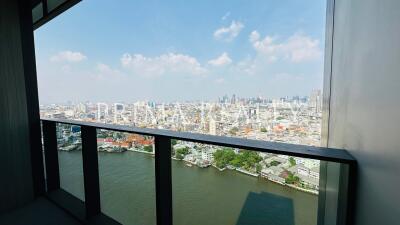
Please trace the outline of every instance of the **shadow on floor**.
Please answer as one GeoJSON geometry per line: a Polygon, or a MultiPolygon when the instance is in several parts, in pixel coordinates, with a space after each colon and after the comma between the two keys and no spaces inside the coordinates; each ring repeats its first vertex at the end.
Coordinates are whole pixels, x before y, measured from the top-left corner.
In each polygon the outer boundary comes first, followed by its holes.
{"type": "Polygon", "coordinates": [[[265,192],[259,193],[250,192],[248,195],[240,214],[236,225],[294,225],[294,214],[293,203],[292,199],[269,193],[265,192]]]}
{"type": "Polygon", "coordinates": [[[23,207],[13,211],[0,215],[0,225],[10,225],[82,225],[80,223],[64,211],[46,199],[44,198],[39,198],[31,203],[23,207]]]}

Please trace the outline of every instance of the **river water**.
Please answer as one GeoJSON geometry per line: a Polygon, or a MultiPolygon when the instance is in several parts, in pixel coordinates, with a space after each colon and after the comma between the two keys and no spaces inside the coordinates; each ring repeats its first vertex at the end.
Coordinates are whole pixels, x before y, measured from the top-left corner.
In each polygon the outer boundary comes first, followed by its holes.
{"type": "MultiPolygon", "coordinates": [[[[276,184],[261,178],[256,178],[234,171],[226,170],[221,172],[212,167],[207,168],[189,167],[182,162],[172,160],[173,189],[173,207],[174,225],[316,225],[318,197],[314,195],[276,184]]],[[[147,154],[127,151],[123,153],[109,153],[99,152],[99,165],[101,204],[102,212],[125,225],[155,225],[155,191],[154,158],[147,154]]],[[[62,188],[84,201],[82,166],[82,157],[80,151],[67,152],[59,151],[60,175],[62,188]]]]}

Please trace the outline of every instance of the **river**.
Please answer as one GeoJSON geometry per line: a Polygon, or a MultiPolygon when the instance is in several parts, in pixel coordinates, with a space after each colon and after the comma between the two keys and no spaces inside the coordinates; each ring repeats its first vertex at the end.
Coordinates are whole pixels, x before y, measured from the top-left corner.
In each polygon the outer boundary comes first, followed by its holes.
{"type": "MultiPolygon", "coordinates": [[[[189,167],[182,162],[172,160],[173,198],[173,207],[174,225],[309,225],[316,225],[318,197],[314,195],[306,193],[259,178],[252,177],[235,171],[227,170],[221,172],[212,167],[207,168],[189,167]]],[[[99,162],[101,205],[102,212],[125,225],[155,225],[155,191],[154,158],[147,154],[127,151],[122,153],[109,153],[99,152],[99,162]]],[[[59,156],[61,187],[84,201],[82,166],[82,157],[80,151],[67,152],[59,151],[59,156]]]]}

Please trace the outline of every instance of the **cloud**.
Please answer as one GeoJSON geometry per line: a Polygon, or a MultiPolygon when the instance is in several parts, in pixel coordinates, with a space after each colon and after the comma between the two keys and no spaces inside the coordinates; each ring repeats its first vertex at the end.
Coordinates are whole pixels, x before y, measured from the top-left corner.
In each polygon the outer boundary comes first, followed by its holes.
{"type": "Polygon", "coordinates": [[[206,72],[206,69],[201,66],[197,59],[191,56],[180,54],[171,53],[165,54],[155,57],[146,57],[140,54],[136,54],[132,55],[127,53],[122,56],[121,61],[122,66],[127,69],[140,75],[149,76],[157,76],[162,75],[167,73],[178,74],[202,74],[206,72]]]}
{"type": "Polygon", "coordinates": [[[250,42],[254,42],[259,40],[260,36],[260,35],[257,31],[253,31],[253,33],[252,31],[249,37],[250,42]]]}
{"type": "Polygon", "coordinates": [[[227,12],[221,19],[221,20],[225,20],[229,17],[231,13],[229,12],[227,12]]]}
{"type": "MultiPolygon", "coordinates": [[[[244,59],[237,63],[236,68],[240,71],[245,73],[249,75],[254,75],[256,71],[257,67],[257,61],[253,58],[248,57],[244,59]]],[[[263,63],[262,67],[266,66],[264,64],[266,63],[263,63]]]]}
{"type": "Polygon", "coordinates": [[[214,32],[214,38],[218,40],[231,41],[236,37],[238,36],[241,31],[244,27],[244,24],[240,22],[232,21],[231,25],[228,27],[222,27],[218,29],[214,32]]]}
{"type": "Polygon", "coordinates": [[[222,66],[227,65],[232,63],[232,60],[226,52],[225,52],[221,54],[218,58],[210,60],[209,62],[208,60],[208,63],[214,66],[222,66]]]}
{"type": "Polygon", "coordinates": [[[122,76],[123,74],[122,72],[116,69],[111,68],[109,65],[102,63],[97,63],[96,67],[95,68],[95,73],[91,74],[93,78],[97,79],[98,80],[105,80],[118,78],[122,76]]]}
{"type": "Polygon", "coordinates": [[[55,62],[79,62],[83,61],[87,59],[87,56],[86,56],[80,52],[64,51],[62,51],[58,53],[50,58],[50,61],[55,62]]]}
{"type": "Polygon", "coordinates": [[[322,51],[319,46],[320,42],[318,39],[313,39],[310,37],[301,33],[297,33],[291,36],[286,40],[279,42],[276,37],[268,36],[261,40],[260,35],[257,31],[254,31],[250,34],[249,39],[253,46],[256,51],[266,57],[271,63],[280,59],[288,60],[292,62],[297,63],[317,60],[322,58],[322,51]]]}
{"type": "Polygon", "coordinates": [[[99,63],[96,65],[96,69],[99,73],[109,75],[119,75],[122,73],[119,70],[113,69],[108,65],[103,63],[99,63]]]}

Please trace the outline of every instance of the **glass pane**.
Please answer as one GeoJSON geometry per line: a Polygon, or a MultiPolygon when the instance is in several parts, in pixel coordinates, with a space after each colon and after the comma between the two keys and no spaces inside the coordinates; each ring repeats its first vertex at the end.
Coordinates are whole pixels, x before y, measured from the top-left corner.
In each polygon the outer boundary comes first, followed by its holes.
{"type": "Polygon", "coordinates": [[[66,1],[67,0],[47,0],[48,13],[49,12],[50,12],[66,1]]]}
{"type": "Polygon", "coordinates": [[[173,186],[173,209],[175,225],[189,225],[208,224],[213,225],[226,224],[247,225],[251,224],[258,225],[266,224],[305,225],[316,225],[318,200],[319,161],[256,152],[199,144],[188,142],[174,141],[172,166],[173,186]]]}
{"type": "Polygon", "coordinates": [[[63,124],[57,124],[57,132],[58,154],[59,166],[60,180],[60,184],[61,188],[75,196],[84,201],[84,188],[83,169],[82,146],[81,137],[80,126],[69,125],[63,124]]]}
{"type": "Polygon", "coordinates": [[[155,199],[155,188],[153,138],[145,136],[102,130],[97,130],[98,140],[98,148],[101,206],[102,212],[123,224],[129,225],[129,224],[152,225],[156,224],[155,199]]]}
{"type": "MultiPolygon", "coordinates": [[[[110,1],[84,1],[35,32],[39,92],[42,117],[59,118],[216,135],[307,145],[319,145],[321,131],[322,89],[326,1],[283,1],[265,0],[243,1],[239,0],[219,1],[155,1],[125,1],[123,5],[110,1]]],[[[317,201],[317,188],[316,172],[320,162],[274,155],[254,154],[262,158],[257,167],[240,164],[245,151],[233,149],[235,162],[214,162],[213,155],[220,147],[178,142],[173,157],[174,213],[176,224],[234,224],[251,217],[262,221],[270,215],[280,218],[287,212],[288,224],[315,225],[317,201]],[[285,210],[278,210],[257,202],[265,197],[265,202],[282,199],[285,210]],[[260,211],[254,210],[246,217],[240,217],[248,208],[260,207],[260,211]],[[192,160],[195,165],[178,160],[192,160]],[[259,196],[254,202],[252,196],[259,196]]],[[[127,141],[126,134],[114,137],[113,132],[99,131],[99,157],[102,211],[125,224],[154,224],[154,189],[153,158],[144,152],[125,151],[118,143],[127,141]]]]}
{"type": "MultiPolygon", "coordinates": [[[[83,1],[46,25],[45,29],[38,29],[35,33],[38,79],[41,110],[45,116],[63,116],[68,119],[90,121],[218,135],[308,145],[320,145],[325,29],[326,0],[312,1],[238,0],[218,1],[208,0],[184,2],[176,1],[153,0],[149,1],[126,1],[122,4],[117,4],[113,1],[83,1]]],[[[63,0],[49,0],[49,10],[63,0]]]]}
{"type": "Polygon", "coordinates": [[[43,17],[43,10],[42,3],[39,3],[39,4],[35,6],[32,10],[32,18],[34,24],[36,22],[43,17]]]}

